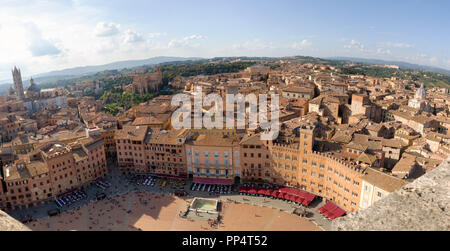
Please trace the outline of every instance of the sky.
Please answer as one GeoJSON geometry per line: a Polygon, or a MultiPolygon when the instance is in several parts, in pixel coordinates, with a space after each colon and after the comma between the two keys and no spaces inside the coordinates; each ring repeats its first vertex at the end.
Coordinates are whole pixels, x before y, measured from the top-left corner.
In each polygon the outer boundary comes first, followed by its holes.
{"type": "Polygon", "coordinates": [[[227,56],[292,56],[297,55],[321,57],[343,56],[401,61],[450,69],[450,0],[379,0],[375,1],[329,0],[316,1],[286,0],[147,0],[0,0],[0,80],[12,79],[11,70],[15,65],[21,69],[24,78],[40,73],[80,66],[105,64],[122,60],[143,59],[158,56],[203,57],[207,58],[227,56]]]}

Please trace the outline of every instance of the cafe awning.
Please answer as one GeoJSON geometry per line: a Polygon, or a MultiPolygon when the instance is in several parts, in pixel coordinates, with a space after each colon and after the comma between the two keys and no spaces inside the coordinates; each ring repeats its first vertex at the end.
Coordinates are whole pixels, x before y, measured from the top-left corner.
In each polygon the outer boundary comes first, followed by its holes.
{"type": "Polygon", "coordinates": [[[285,193],[302,198],[303,202],[301,203],[306,206],[307,206],[314,200],[315,196],[315,195],[305,191],[294,188],[287,187],[283,187],[279,189],[279,191],[285,193]]]}
{"type": "Polygon", "coordinates": [[[345,211],[336,205],[331,201],[327,203],[324,206],[318,209],[319,211],[320,212],[332,220],[333,220],[346,214],[346,211],[345,211]]]}

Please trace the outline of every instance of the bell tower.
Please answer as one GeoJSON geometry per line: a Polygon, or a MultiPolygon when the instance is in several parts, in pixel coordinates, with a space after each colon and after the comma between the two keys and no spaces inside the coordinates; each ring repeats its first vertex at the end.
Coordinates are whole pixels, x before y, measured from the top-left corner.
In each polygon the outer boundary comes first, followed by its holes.
{"type": "Polygon", "coordinates": [[[16,92],[16,94],[19,98],[19,99],[23,100],[24,99],[24,95],[22,79],[20,69],[17,69],[15,66],[12,72],[14,83],[14,88],[16,92]]]}

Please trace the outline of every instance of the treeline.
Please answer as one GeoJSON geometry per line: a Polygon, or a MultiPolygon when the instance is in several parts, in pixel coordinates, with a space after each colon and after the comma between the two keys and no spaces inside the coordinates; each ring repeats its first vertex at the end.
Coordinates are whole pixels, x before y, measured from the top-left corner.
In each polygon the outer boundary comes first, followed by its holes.
{"type": "Polygon", "coordinates": [[[389,68],[373,67],[362,67],[358,66],[360,67],[341,67],[341,71],[343,74],[352,75],[362,75],[371,77],[384,78],[390,78],[397,75],[398,70],[389,68]]]}
{"type": "Polygon", "coordinates": [[[156,94],[146,94],[142,95],[138,94],[134,94],[129,92],[124,92],[119,88],[114,88],[104,92],[100,99],[102,103],[105,107],[105,112],[113,115],[117,115],[120,111],[124,110],[124,111],[129,109],[134,106],[148,101],[152,99],[156,94]]]}
{"type": "Polygon", "coordinates": [[[232,63],[212,63],[193,65],[186,64],[180,65],[164,65],[160,66],[163,76],[163,85],[167,85],[171,81],[177,76],[186,77],[201,75],[212,75],[224,73],[232,73],[241,71],[252,65],[256,64],[256,62],[234,62],[232,63]]]}
{"type": "Polygon", "coordinates": [[[443,74],[426,71],[420,71],[405,69],[397,69],[377,67],[360,65],[361,66],[351,66],[353,67],[345,66],[341,66],[341,73],[351,75],[362,75],[371,77],[384,78],[398,77],[400,79],[415,81],[422,83],[427,87],[439,87],[450,88],[450,76],[443,74]]]}
{"type": "Polygon", "coordinates": [[[114,89],[117,87],[120,87],[128,85],[132,83],[133,81],[133,77],[129,76],[119,76],[121,77],[110,78],[104,79],[100,81],[104,84],[104,90],[107,91],[114,89]]]}

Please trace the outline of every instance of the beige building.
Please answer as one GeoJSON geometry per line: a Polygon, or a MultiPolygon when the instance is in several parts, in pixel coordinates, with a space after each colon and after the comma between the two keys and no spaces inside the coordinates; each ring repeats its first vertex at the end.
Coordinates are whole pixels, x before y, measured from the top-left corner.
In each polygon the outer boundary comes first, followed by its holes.
{"type": "Polygon", "coordinates": [[[365,173],[362,177],[362,183],[361,196],[359,206],[360,209],[364,209],[369,207],[379,200],[385,197],[396,190],[409,183],[403,180],[381,172],[370,168],[365,171],[365,173]]]}
{"type": "Polygon", "coordinates": [[[207,182],[207,179],[215,179],[225,184],[232,184],[235,178],[240,176],[241,168],[239,146],[239,138],[234,136],[220,135],[200,135],[186,143],[186,158],[189,176],[193,176],[194,182],[202,180],[207,182]]]}
{"type": "Polygon", "coordinates": [[[0,208],[7,209],[25,208],[54,200],[63,193],[84,187],[97,179],[105,176],[107,172],[106,160],[102,138],[84,138],[70,144],[66,144],[56,141],[46,143],[36,147],[36,151],[18,157],[20,159],[11,164],[3,166],[1,184],[5,189],[3,194],[3,198],[0,202],[0,208]]]}

